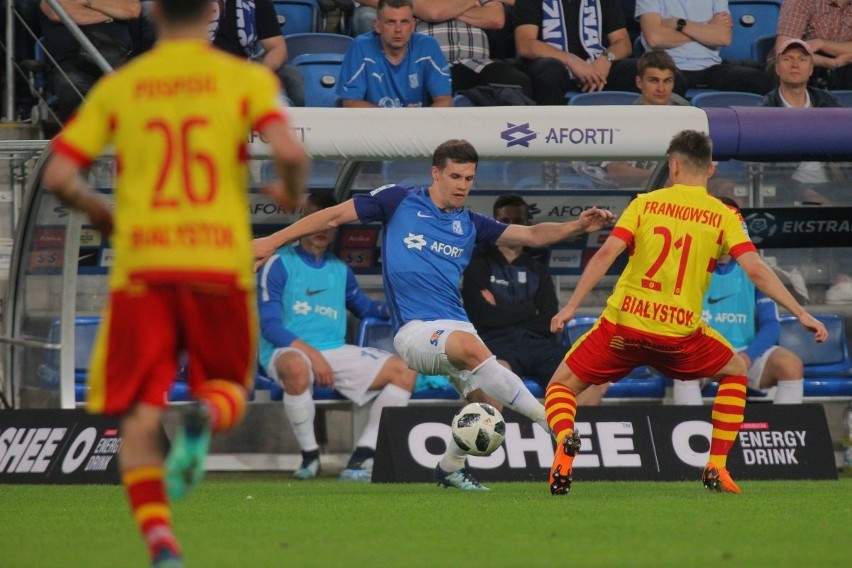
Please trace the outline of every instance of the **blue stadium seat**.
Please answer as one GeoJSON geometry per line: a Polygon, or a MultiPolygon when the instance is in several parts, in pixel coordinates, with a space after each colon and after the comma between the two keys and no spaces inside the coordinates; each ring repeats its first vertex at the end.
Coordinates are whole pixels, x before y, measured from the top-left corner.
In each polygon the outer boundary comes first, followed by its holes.
{"type": "Polygon", "coordinates": [[[804,366],[804,396],[809,397],[821,397],[852,396],[852,366],[845,328],[845,322],[841,317],[831,314],[814,314],[814,316],[825,324],[829,334],[828,340],[823,343],[815,343],[812,334],[799,324],[798,320],[790,314],[781,316],[781,332],[778,344],[793,352],[802,359],[804,366]]]}
{"type": "Polygon", "coordinates": [[[752,60],[759,62],[766,62],[770,53],[774,48],[776,41],[776,34],[774,33],[754,38],[752,45],[752,60]]]}
{"type": "Polygon", "coordinates": [[[839,316],[832,314],[814,314],[827,328],[829,335],[828,340],[822,343],[816,343],[813,338],[813,334],[800,325],[797,319],[788,313],[781,317],[781,329],[779,341],[779,345],[793,352],[802,359],[805,369],[805,375],[809,377],[826,376],[852,376],[852,360],[850,356],[845,330],[845,321],[839,316]]]}
{"type": "Polygon", "coordinates": [[[751,61],[753,57],[752,45],[757,38],[777,32],[778,19],[782,0],[729,0],[728,9],[732,17],[733,23],[732,39],[731,44],[720,49],[720,55],[724,60],[745,61],[751,61]]]}
{"type": "Polygon", "coordinates": [[[292,34],[301,33],[312,33],[320,31],[320,11],[316,0],[273,0],[273,4],[282,33],[285,37],[292,34]]]}
{"type": "Polygon", "coordinates": [[[703,92],[692,97],[691,102],[693,106],[701,108],[722,107],[745,106],[760,106],[764,96],[752,93],[727,91],[703,92]]]}
{"type": "Polygon", "coordinates": [[[631,105],[640,97],[639,93],[624,91],[601,91],[599,92],[592,92],[575,94],[569,99],[568,104],[572,106],[617,105],[631,105]]]}
{"type": "Polygon", "coordinates": [[[844,107],[852,107],[852,90],[836,90],[831,92],[837,99],[840,104],[844,107]]]}
{"type": "Polygon", "coordinates": [[[383,320],[373,317],[366,317],[360,322],[357,340],[357,345],[371,347],[394,353],[393,339],[394,335],[392,324],[389,320],[383,320]]]}
{"type": "Polygon", "coordinates": [[[334,107],[339,106],[339,99],[336,92],[337,84],[344,55],[333,53],[329,54],[304,54],[292,59],[291,64],[297,67],[304,77],[305,107],[334,107]]]}
{"type": "Polygon", "coordinates": [[[289,61],[301,55],[310,54],[326,54],[330,53],[345,54],[353,40],[351,36],[339,34],[318,32],[312,33],[296,33],[285,36],[289,61]]]}

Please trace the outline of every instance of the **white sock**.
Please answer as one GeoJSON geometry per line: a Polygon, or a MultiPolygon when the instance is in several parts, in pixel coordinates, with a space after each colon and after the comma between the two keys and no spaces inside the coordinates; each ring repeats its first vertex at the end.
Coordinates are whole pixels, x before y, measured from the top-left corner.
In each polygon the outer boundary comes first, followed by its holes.
{"type": "Polygon", "coordinates": [[[285,392],[283,396],[283,401],[285,414],[293,430],[296,439],[302,451],[308,451],[315,450],[319,448],[316,438],[314,427],[314,422],[316,411],[315,404],[310,390],[298,395],[290,395],[285,392]]]}
{"type": "Polygon", "coordinates": [[[701,380],[694,380],[686,381],[675,379],[673,382],[673,396],[675,405],[697,405],[699,406],[703,404],[701,393],[701,380]]]}
{"type": "Polygon", "coordinates": [[[389,384],[384,386],[379,394],[374,400],[370,409],[368,419],[364,429],[356,445],[360,447],[367,447],[375,449],[377,440],[382,409],[386,407],[391,407],[406,406],[411,397],[411,392],[392,384],[389,384]]]}
{"type": "Polygon", "coordinates": [[[464,467],[467,454],[457,446],[453,440],[450,439],[447,450],[439,463],[439,467],[444,471],[449,473],[457,471],[464,467]]]}
{"type": "Polygon", "coordinates": [[[777,383],[777,389],[773,404],[801,404],[803,400],[803,380],[779,380],[777,383]]]}
{"type": "Polygon", "coordinates": [[[471,371],[471,375],[477,377],[477,384],[489,395],[506,406],[538,423],[546,431],[550,431],[546,418],[545,408],[530,392],[523,383],[519,376],[498,363],[494,355],[471,371]]]}

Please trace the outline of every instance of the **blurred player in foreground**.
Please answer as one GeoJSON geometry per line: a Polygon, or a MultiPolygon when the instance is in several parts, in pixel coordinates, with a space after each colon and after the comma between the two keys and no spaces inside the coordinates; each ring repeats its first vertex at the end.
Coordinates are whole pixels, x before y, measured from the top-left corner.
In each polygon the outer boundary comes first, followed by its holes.
{"type": "Polygon", "coordinates": [[[713,172],[711,141],[707,135],[696,131],[683,131],[674,136],[666,153],[672,186],[637,196],[628,206],[604,244],[587,265],[568,303],[554,316],[551,327],[554,332],[561,330],[618,256],[629,247],[630,258],[597,324],[566,354],[566,364],[558,367],[547,389],[545,403],[548,421],[558,441],[550,476],[550,490],[553,495],[567,494],[571,488],[573,459],[580,449],[580,436],[574,429],[577,395],[591,385],[618,380],[640,365],[649,364],[669,377],[686,380],[714,377],[720,382],[712,413],[712,435],[709,459],[701,478],[707,489],[737,493],[741,492],[726,469],[726,460],[743,419],[747,382],[745,362],[724,338],[702,321],[702,302],[717,260],[727,254],[733,257],[756,287],[794,314],[805,327],[815,332],[815,341],[822,342],[828,337],[824,325],[805,311],[756,252],[738,213],[707,193],[706,185],[713,172]]]}
{"type": "Polygon", "coordinates": [[[267,140],[282,181],[270,191],[287,208],[299,203],[306,161],[302,146],[292,135],[278,101],[278,80],[269,70],[211,49],[206,39],[212,4],[207,0],[155,0],[153,10],[160,36],[155,48],[96,84],[78,114],[52,143],[54,154],[44,175],[44,186],[71,206],[87,213],[93,226],[110,238],[116,255],[109,279],[110,294],[90,363],[88,411],[121,416],[120,471],[134,517],[147,544],[153,566],[183,567],[179,545],[172,531],[168,498],[182,498],[202,477],[210,434],[234,428],[241,420],[256,366],[257,320],[246,193],[246,142],[254,129],[267,140]],[[165,465],[160,441],[161,421],[181,351],[188,353],[188,382],[197,401],[187,406],[165,465]],[[103,197],[90,189],[80,174],[110,144],[115,147],[118,165],[115,193],[115,217],[103,197]]]}
{"type": "MultiPolygon", "coordinates": [[[[255,241],[255,254],[262,259],[268,258],[278,247],[300,237],[347,223],[379,221],[384,227],[382,270],[386,295],[395,329],[394,347],[411,369],[427,375],[447,375],[461,395],[471,400],[484,393],[547,429],[544,409],[515,373],[500,365],[479,337],[463,309],[458,285],[476,244],[487,244],[541,247],[588,232],[594,232],[612,223],[614,214],[592,207],[574,221],[529,225],[508,225],[465,208],[478,165],[478,153],[466,140],[447,140],[433,151],[432,172],[433,183],[429,188],[389,185],[309,215],[268,237],[255,241]]],[[[447,451],[434,471],[439,485],[474,491],[487,490],[465,468],[466,453],[450,441],[447,451]]]]}

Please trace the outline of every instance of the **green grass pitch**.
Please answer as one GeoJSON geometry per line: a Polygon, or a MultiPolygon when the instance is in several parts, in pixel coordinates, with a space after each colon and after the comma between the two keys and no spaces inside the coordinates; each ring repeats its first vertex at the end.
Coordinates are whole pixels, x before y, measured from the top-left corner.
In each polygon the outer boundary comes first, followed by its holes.
{"type": "MultiPolygon", "coordinates": [[[[330,478],[296,483],[286,474],[211,474],[194,494],[174,505],[174,524],[188,567],[487,567],[684,566],[691,567],[758,567],[847,566],[852,552],[852,477],[843,475],[839,481],[743,481],[743,495],[710,494],[698,482],[575,482],[570,496],[551,498],[546,483],[492,483],[492,492],[471,494],[427,484],[388,485],[342,483],[330,478]]],[[[146,567],[146,552],[129,515],[122,488],[115,486],[44,486],[0,485],[0,564],[3,568],[34,567],[146,567]]]]}

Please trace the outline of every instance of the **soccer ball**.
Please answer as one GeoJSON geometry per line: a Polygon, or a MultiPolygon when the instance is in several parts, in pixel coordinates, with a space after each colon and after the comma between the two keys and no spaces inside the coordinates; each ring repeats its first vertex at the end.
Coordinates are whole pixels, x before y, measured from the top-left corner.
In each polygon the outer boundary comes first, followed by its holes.
{"type": "Polygon", "coordinates": [[[479,456],[488,456],[501,445],[505,436],[505,422],[500,412],[490,404],[484,403],[471,403],[462,408],[454,417],[451,425],[453,438],[458,447],[470,455],[479,456]]]}

